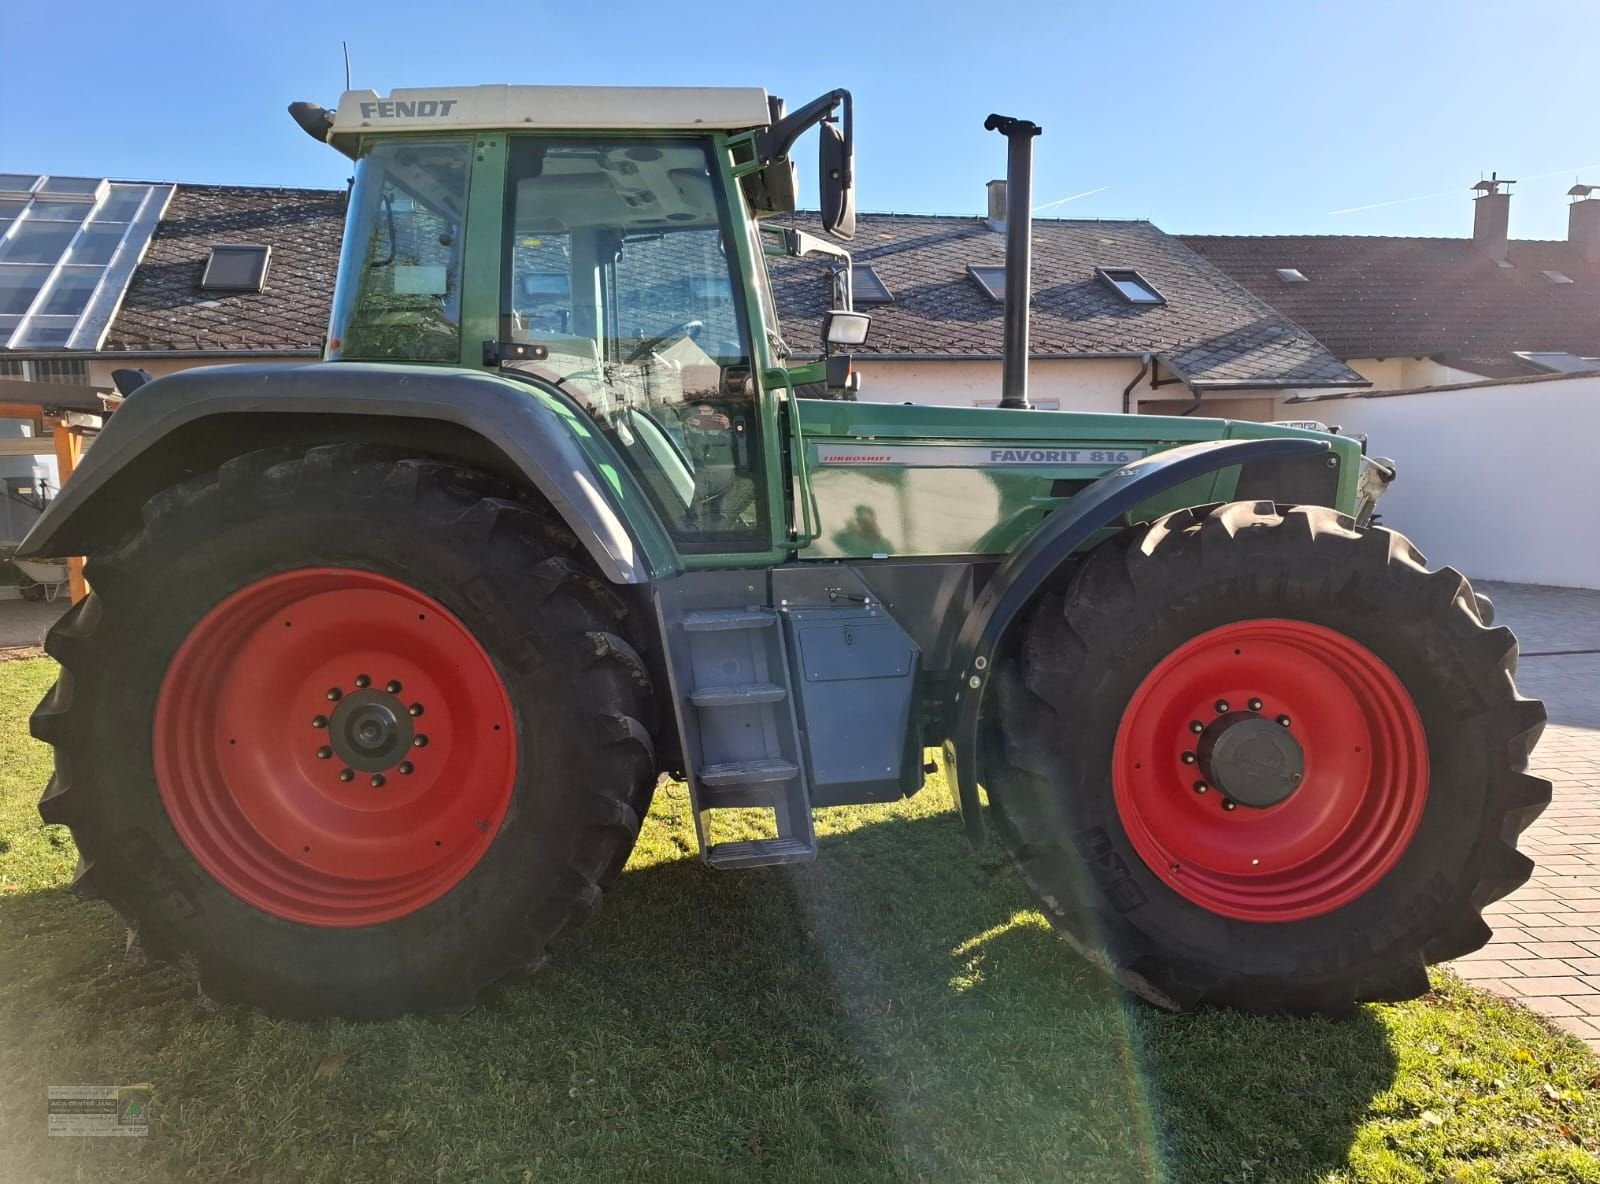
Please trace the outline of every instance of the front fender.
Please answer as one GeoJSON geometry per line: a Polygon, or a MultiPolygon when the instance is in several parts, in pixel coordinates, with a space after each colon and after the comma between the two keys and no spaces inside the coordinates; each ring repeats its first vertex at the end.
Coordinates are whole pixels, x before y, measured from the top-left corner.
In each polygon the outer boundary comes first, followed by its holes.
{"type": "Polygon", "coordinates": [[[451,455],[465,441],[469,456],[488,455],[507,476],[519,476],[544,496],[582,542],[606,576],[617,584],[637,584],[674,573],[677,563],[670,539],[644,496],[595,424],[557,393],[479,371],[366,363],[325,363],[302,366],[240,365],[196,368],[154,381],[136,391],[110,419],[65,487],[33,527],[16,554],[24,559],[89,554],[101,540],[104,521],[200,467],[212,467],[239,453],[287,439],[322,441],[371,438],[422,448],[426,454],[451,455]],[[299,425],[298,434],[273,431],[287,421],[299,425]]]}
{"type": "Polygon", "coordinates": [[[978,796],[979,725],[984,697],[993,674],[993,663],[1011,627],[1061,563],[1100,530],[1166,490],[1224,467],[1332,451],[1329,441],[1306,437],[1276,437],[1263,439],[1206,441],[1181,446],[1134,461],[1100,478],[1049,517],[1007,557],[984,588],[965,621],[953,652],[951,669],[958,672],[947,708],[952,724],[944,744],[946,771],[970,841],[975,845],[983,843],[985,832],[978,796]]]}

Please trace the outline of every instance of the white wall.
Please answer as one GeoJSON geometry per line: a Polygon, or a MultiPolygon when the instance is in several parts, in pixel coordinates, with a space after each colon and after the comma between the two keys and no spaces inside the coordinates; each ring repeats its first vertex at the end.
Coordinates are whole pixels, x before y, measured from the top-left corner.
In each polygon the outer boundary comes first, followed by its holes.
{"type": "Polygon", "coordinates": [[[1367,433],[1369,454],[1394,458],[1399,476],[1380,505],[1383,523],[1410,537],[1436,566],[1447,564],[1477,578],[1600,589],[1600,456],[1600,375],[1490,384],[1437,392],[1289,404],[1282,411],[1341,425],[1345,431],[1367,433]]]}
{"type": "MultiPolygon", "coordinates": [[[[859,357],[854,364],[862,379],[861,401],[968,407],[984,404],[995,405],[1000,397],[1002,366],[998,360],[914,362],[859,357]]],[[[1072,359],[1034,361],[1029,370],[1029,399],[1036,404],[1055,399],[1063,411],[1121,413],[1124,388],[1141,372],[1139,359],[1072,359]]],[[[1274,419],[1275,402],[1271,397],[1255,398],[1231,396],[1208,396],[1198,414],[1257,420],[1274,419]]],[[[1147,374],[1131,392],[1134,409],[1170,415],[1191,406],[1185,388],[1171,384],[1152,391],[1147,374]],[[1150,402],[1154,397],[1163,400],[1158,406],[1150,402]]]]}
{"type": "Polygon", "coordinates": [[[1406,390],[1420,387],[1482,382],[1484,376],[1444,365],[1428,357],[1406,357],[1375,359],[1347,359],[1346,364],[1372,383],[1375,390],[1406,390]]]}
{"type": "MultiPolygon", "coordinates": [[[[996,360],[912,362],[859,357],[854,365],[862,377],[861,401],[970,407],[986,401],[993,403],[1000,398],[1002,365],[996,360]]],[[[1029,370],[1029,396],[1031,400],[1059,399],[1063,411],[1121,412],[1121,391],[1139,373],[1140,363],[1137,359],[1034,361],[1029,370]]]]}

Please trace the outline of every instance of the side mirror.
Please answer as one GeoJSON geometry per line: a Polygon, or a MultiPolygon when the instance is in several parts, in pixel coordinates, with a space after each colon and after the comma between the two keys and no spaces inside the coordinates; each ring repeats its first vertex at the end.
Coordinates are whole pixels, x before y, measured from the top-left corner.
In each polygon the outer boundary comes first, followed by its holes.
{"type": "Polygon", "coordinates": [[[842,130],[839,123],[831,119],[825,120],[819,125],[819,192],[823,227],[825,231],[847,240],[855,235],[856,221],[853,181],[853,142],[850,103],[847,97],[842,130]]]}
{"type": "Polygon", "coordinates": [[[793,114],[786,114],[781,99],[768,98],[772,124],[753,133],[755,157],[763,166],[742,181],[748,201],[758,214],[791,211],[796,205],[793,171],[787,156],[800,135],[814,126],[819,127],[819,199],[824,230],[845,239],[853,238],[856,223],[853,187],[853,102],[849,91],[839,88],[811,101],[793,114]],[[842,118],[835,120],[834,112],[842,105],[842,118]]]}
{"type": "Polygon", "coordinates": [[[836,309],[828,311],[823,322],[822,338],[825,345],[858,346],[866,341],[872,318],[865,313],[836,309]]]}

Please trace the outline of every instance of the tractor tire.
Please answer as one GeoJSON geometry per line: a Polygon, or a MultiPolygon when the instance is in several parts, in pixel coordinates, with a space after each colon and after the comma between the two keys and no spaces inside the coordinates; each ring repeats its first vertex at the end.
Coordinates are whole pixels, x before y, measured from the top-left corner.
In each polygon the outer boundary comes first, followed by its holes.
{"type": "Polygon", "coordinates": [[[1432,571],[1406,538],[1323,508],[1241,502],[1180,512],[1122,533],[1089,554],[1064,588],[1045,594],[1022,626],[1019,646],[997,669],[998,707],[986,721],[986,783],[998,832],[1048,917],[1078,949],[1142,998],[1173,1011],[1215,1003],[1256,1013],[1348,1015],[1358,1002],[1408,999],[1429,989],[1424,966],[1475,951],[1490,937],[1481,909],[1526,881],[1534,865],[1515,849],[1516,836],[1549,804],[1551,785],[1524,772],[1546,712],[1514,689],[1517,643],[1507,628],[1487,628],[1468,582],[1452,569],[1432,571]]]}
{"type": "Polygon", "coordinates": [[[45,642],[63,671],[32,718],[33,735],[55,746],[56,772],[39,806],[45,822],[68,825],[81,852],[76,886],[119,910],[145,952],[189,968],[205,995],[287,1017],[339,1016],[366,1019],[469,1008],[488,984],[541,964],[552,941],[593,911],[631,852],[657,776],[648,721],[651,679],[626,635],[627,613],[561,524],[487,476],[449,465],[341,445],[251,453],[154,496],[137,531],[88,562],[93,593],[59,621],[45,642]]]}

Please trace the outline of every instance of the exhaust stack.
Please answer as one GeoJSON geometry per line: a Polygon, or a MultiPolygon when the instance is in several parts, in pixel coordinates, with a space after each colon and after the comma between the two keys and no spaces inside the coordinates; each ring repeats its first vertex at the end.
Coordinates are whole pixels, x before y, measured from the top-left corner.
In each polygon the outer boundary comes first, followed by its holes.
{"type": "Polygon", "coordinates": [[[999,131],[1008,141],[1004,334],[1001,408],[1028,409],[1027,388],[1029,352],[1029,304],[1031,292],[1031,237],[1032,139],[1042,133],[1041,127],[1029,121],[991,113],[984,123],[985,130],[999,131]]]}

